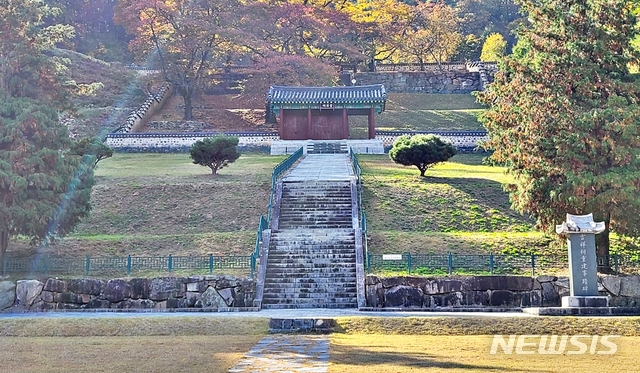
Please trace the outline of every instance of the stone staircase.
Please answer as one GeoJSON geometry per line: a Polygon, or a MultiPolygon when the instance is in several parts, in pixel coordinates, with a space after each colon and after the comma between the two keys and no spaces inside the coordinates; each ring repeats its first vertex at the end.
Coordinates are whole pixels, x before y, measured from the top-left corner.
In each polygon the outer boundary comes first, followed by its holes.
{"type": "Polygon", "coordinates": [[[331,154],[348,153],[348,146],[346,142],[342,141],[329,141],[325,142],[321,141],[315,141],[308,145],[307,150],[308,154],[331,154]]]}
{"type": "Polygon", "coordinates": [[[282,182],[281,196],[270,237],[262,303],[262,308],[357,308],[356,249],[356,241],[353,223],[352,180],[334,181],[314,181],[282,182]]]}

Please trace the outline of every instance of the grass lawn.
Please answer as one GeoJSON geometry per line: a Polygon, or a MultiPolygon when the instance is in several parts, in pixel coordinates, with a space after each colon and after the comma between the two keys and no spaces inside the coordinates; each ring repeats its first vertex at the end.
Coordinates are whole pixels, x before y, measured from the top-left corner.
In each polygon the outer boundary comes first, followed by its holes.
{"type": "MultiPolygon", "coordinates": [[[[618,347],[616,354],[610,355],[587,354],[583,355],[569,355],[565,353],[558,355],[523,355],[498,353],[493,355],[489,353],[493,339],[493,335],[455,336],[392,335],[385,334],[334,334],[331,338],[330,372],[353,373],[365,371],[369,373],[442,372],[586,372],[638,372],[637,351],[640,347],[640,337],[621,337],[615,340],[618,347]]],[[[577,347],[568,346],[566,351],[577,350],[577,347]]]]}
{"type": "MultiPolygon", "coordinates": [[[[471,95],[459,94],[442,95],[438,94],[406,93],[390,93],[386,104],[385,111],[376,117],[376,130],[381,131],[476,131],[485,129],[478,120],[478,116],[486,109],[481,105],[475,102],[475,97],[471,95]]],[[[351,138],[367,138],[367,118],[354,116],[349,118],[351,138]]]]}
{"type": "Polygon", "coordinates": [[[0,339],[0,372],[48,373],[53,372],[65,373],[70,372],[198,372],[226,373],[261,337],[249,335],[227,337],[206,335],[202,336],[104,337],[33,337],[29,338],[7,337],[0,339]]]}
{"type": "MultiPolygon", "coordinates": [[[[45,252],[73,257],[128,255],[148,256],[185,255],[249,255],[255,242],[255,233],[260,215],[265,213],[268,204],[272,169],[285,157],[269,156],[262,154],[243,154],[237,161],[213,176],[208,168],[193,164],[187,154],[129,154],[117,153],[112,157],[100,162],[96,171],[96,184],[92,193],[92,213],[77,226],[75,232],[54,246],[47,248],[45,252]]],[[[13,241],[8,250],[31,256],[35,249],[29,248],[27,242],[13,241]]]]}
{"type": "MultiPolygon", "coordinates": [[[[637,372],[637,351],[640,346],[640,317],[598,317],[448,317],[403,318],[389,317],[379,318],[363,317],[337,318],[343,333],[331,334],[330,372],[391,372],[395,373],[418,372],[581,372],[589,371],[610,372],[615,365],[615,372],[637,372]],[[614,340],[618,348],[615,355],[566,355],[530,355],[504,354],[501,349],[494,355],[489,354],[494,334],[507,335],[537,334],[578,335],[621,335],[614,340]]],[[[579,349],[568,344],[566,351],[579,349]]],[[[583,342],[591,339],[583,338],[583,342]]]]}
{"type": "Polygon", "coordinates": [[[358,159],[363,171],[364,205],[367,216],[370,240],[369,248],[372,253],[393,253],[408,252],[420,254],[441,254],[452,252],[459,254],[529,252],[533,249],[542,253],[548,246],[550,239],[543,234],[533,230],[533,221],[511,210],[508,195],[502,190],[502,185],[510,180],[504,168],[482,165],[483,155],[461,154],[428,170],[425,177],[420,177],[417,168],[398,165],[389,159],[388,155],[359,155],[358,159]]]}
{"type": "Polygon", "coordinates": [[[183,317],[157,317],[52,318],[18,319],[0,319],[0,372],[195,372],[225,373],[256,343],[267,333],[268,320],[263,318],[183,317]]]}

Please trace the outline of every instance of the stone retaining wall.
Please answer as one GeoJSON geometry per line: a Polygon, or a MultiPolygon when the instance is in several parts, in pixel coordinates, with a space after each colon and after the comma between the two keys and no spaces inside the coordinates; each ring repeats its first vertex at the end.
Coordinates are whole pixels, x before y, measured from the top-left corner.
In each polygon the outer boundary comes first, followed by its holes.
{"type": "Polygon", "coordinates": [[[479,72],[471,72],[464,70],[457,71],[407,71],[385,72],[360,72],[353,75],[358,85],[383,84],[388,92],[419,93],[444,94],[466,94],[476,91],[481,91],[483,87],[481,77],[479,72]]]}
{"type": "MultiPolygon", "coordinates": [[[[189,133],[111,133],[106,136],[106,144],[117,152],[187,152],[196,141],[219,134],[212,132],[193,132],[189,133]]],[[[287,142],[279,140],[278,133],[257,133],[225,133],[230,136],[237,136],[239,140],[239,150],[244,151],[264,151],[268,152],[273,144],[277,144],[276,150],[271,149],[271,154],[285,154],[281,146],[288,147],[287,142]]],[[[450,142],[460,150],[473,149],[482,141],[487,140],[486,133],[482,131],[474,132],[459,131],[461,132],[419,132],[423,133],[433,133],[450,142]]],[[[378,131],[375,140],[382,140],[382,146],[371,147],[368,140],[350,140],[356,153],[378,154],[390,148],[397,137],[406,134],[415,134],[408,132],[396,132],[378,131]]],[[[308,143],[307,141],[298,141],[299,144],[308,143]]],[[[302,145],[293,145],[296,149],[302,145]]]]}
{"type": "MultiPolygon", "coordinates": [[[[405,276],[385,278],[370,275],[365,278],[367,307],[382,308],[427,308],[450,307],[560,307],[561,297],[569,295],[569,281],[567,277],[541,276],[536,277],[514,276],[481,276],[448,278],[433,278],[405,276]]],[[[618,307],[636,307],[640,305],[640,276],[612,276],[606,275],[599,277],[599,287],[600,295],[607,295],[611,297],[610,305],[618,307]]]]}
{"type": "Polygon", "coordinates": [[[50,278],[43,282],[36,280],[0,281],[0,311],[11,312],[76,309],[151,309],[158,310],[176,308],[199,308],[214,309],[238,307],[251,307],[255,296],[255,286],[252,280],[223,276],[195,276],[191,277],[167,277],[100,280],[96,279],[74,279],[64,280],[50,278]]]}

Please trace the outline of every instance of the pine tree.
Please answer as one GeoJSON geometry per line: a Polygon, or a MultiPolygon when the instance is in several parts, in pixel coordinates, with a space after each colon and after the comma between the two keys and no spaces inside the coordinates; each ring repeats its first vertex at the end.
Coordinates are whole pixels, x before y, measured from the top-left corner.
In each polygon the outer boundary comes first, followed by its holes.
{"type": "Polygon", "coordinates": [[[71,144],[66,126],[58,121],[57,111],[49,106],[37,102],[28,98],[12,98],[0,89],[0,262],[7,250],[9,238],[18,235],[30,237],[33,242],[50,241],[69,233],[82,217],[89,213],[91,188],[94,184],[92,158],[69,154],[68,149],[71,144]]]}
{"type": "Polygon", "coordinates": [[[522,8],[528,14],[529,24],[518,31],[519,41],[512,55],[505,57],[493,84],[479,96],[480,101],[490,105],[482,120],[489,133],[488,147],[494,150],[493,159],[506,164],[516,183],[508,187],[513,207],[536,218],[540,228],[550,230],[565,219],[565,213],[580,214],[593,212],[596,220],[606,222],[607,231],[598,236],[598,256],[609,255],[609,231],[637,235],[636,216],[640,210],[640,105],[640,85],[629,72],[630,64],[638,61],[639,53],[631,47],[631,41],[637,34],[637,22],[627,0],[522,0],[522,8]]]}

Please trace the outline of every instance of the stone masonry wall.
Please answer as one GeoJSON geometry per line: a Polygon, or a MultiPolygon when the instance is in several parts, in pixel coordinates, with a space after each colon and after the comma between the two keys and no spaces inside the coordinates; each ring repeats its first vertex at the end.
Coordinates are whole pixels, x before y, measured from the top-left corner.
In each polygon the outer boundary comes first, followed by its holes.
{"type": "Polygon", "coordinates": [[[482,82],[479,72],[469,72],[465,70],[458,71],[426,71],[422,72],[418,71],[406,72],[397,71],[393,72],[361,72],[353,75],[358,85],[383,84],[388,92],[422,93],[443,94],[466,94],[476,91],[482,91],[482,82]]]}
{"type": "MultiPolygon", "coordinates": [[[[405,276],[385,278],[369,275],[365,279],[367,307],[384,308],[427,308],[450,307],[559,307],[563,296],[569,296],[569,279],[565,277],[545,276],[532,277],[518,276],[482,276],[447,278],[433,278],[405,276]]],[[[599,278],[599,290],[601,295],[611,296],[610,305],[624,307],[640,307],[640,276],[612,276],[606,275],[599,278]]]]}
{"type": "Polygon", "coordinates": [[[213,309],[237,307],[252,307],[255,294],[255,286],[253,280],[222,276],[194,276],[192,277],[168,277],[101,280],[88,278],[63,280],[50,278],[43,282],[38,280],[0,281],[0,311],[15,312],[72,309],[150,309],[159,310],[175,308],[200,308],[213,309]]]}

